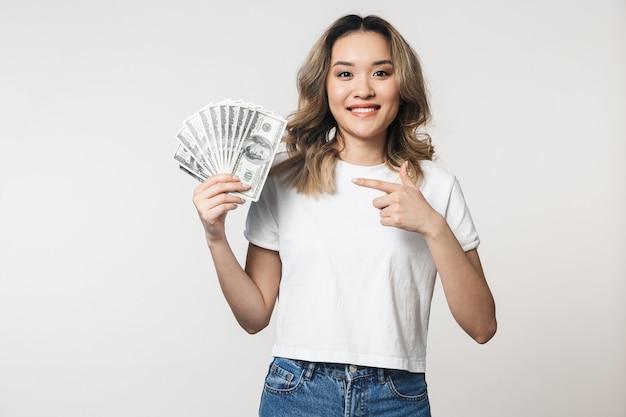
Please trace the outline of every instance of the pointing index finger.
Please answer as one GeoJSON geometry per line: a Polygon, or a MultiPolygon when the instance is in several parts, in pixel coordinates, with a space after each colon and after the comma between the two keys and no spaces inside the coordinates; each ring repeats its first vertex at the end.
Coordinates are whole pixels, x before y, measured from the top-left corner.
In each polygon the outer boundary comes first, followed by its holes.
{"type": "Polygon", "coordinates": [[[359,178],[355,178],[351,180],[354,184],[365,187],[382,191],[388,194],[395,191],[399,188],[401,188],[400,184],[393,183],[380,180],[373,179],[359,178]]]}

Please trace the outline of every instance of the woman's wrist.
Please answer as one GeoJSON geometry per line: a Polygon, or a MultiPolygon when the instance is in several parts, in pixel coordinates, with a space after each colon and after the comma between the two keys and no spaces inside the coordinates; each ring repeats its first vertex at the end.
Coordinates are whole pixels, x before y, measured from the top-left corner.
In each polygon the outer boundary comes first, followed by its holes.
{"type": "Polygon", "coordinates": [[[444,236],[451,232],[450,228],[445,219],[441,214],[433,210],[433,214],[427,223],[428,227],[422,232],[422,234],[428,242],[429,241],[439,240],[444,236]]]}

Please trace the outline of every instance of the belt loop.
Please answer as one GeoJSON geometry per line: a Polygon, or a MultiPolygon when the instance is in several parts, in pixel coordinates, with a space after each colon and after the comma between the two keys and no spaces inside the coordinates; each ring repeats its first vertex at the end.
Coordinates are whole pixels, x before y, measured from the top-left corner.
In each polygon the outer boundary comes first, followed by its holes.
{"type": "Polygon", "coordinates": [[[385,384],[385,378],[386,380],[385,372],[386,374],[385,369],[381,368],[378,368],[378,381],[381,385],[385,384]]]}
{"type": "Polygon", "coordinates": [[[305,378],[305,380],[311,380],[313,374],[315,369],[316,363],[314,362],[307,362],[306,364],[306,368],[304,376],[305,378]]]}

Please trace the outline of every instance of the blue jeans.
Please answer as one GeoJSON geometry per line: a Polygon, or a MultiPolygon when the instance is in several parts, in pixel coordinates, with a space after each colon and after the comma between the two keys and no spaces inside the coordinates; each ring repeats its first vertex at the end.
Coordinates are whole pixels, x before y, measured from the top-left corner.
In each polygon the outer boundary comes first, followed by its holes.
{"type": "Polygon", "coordinates": [[[424,374],[397,370],[363,367],[342,364],[316,363],[279,358],[274,358],[271,364],[266,378],[259,411],[260,417],[401,417],[407,416],[430,417],[430,408],[424,374]]]}

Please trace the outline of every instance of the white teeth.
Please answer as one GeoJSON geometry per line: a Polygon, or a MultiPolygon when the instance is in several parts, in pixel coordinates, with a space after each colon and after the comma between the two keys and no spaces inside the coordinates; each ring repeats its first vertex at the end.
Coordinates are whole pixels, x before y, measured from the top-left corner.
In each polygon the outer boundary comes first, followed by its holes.
{"type": "Polygon", "coordinates": [[[367,113],[372,112],[376,110],[376,108],[371,107],[369,108],[351,108],[352,113],[353,112],[362,113],[367,113]]]}

